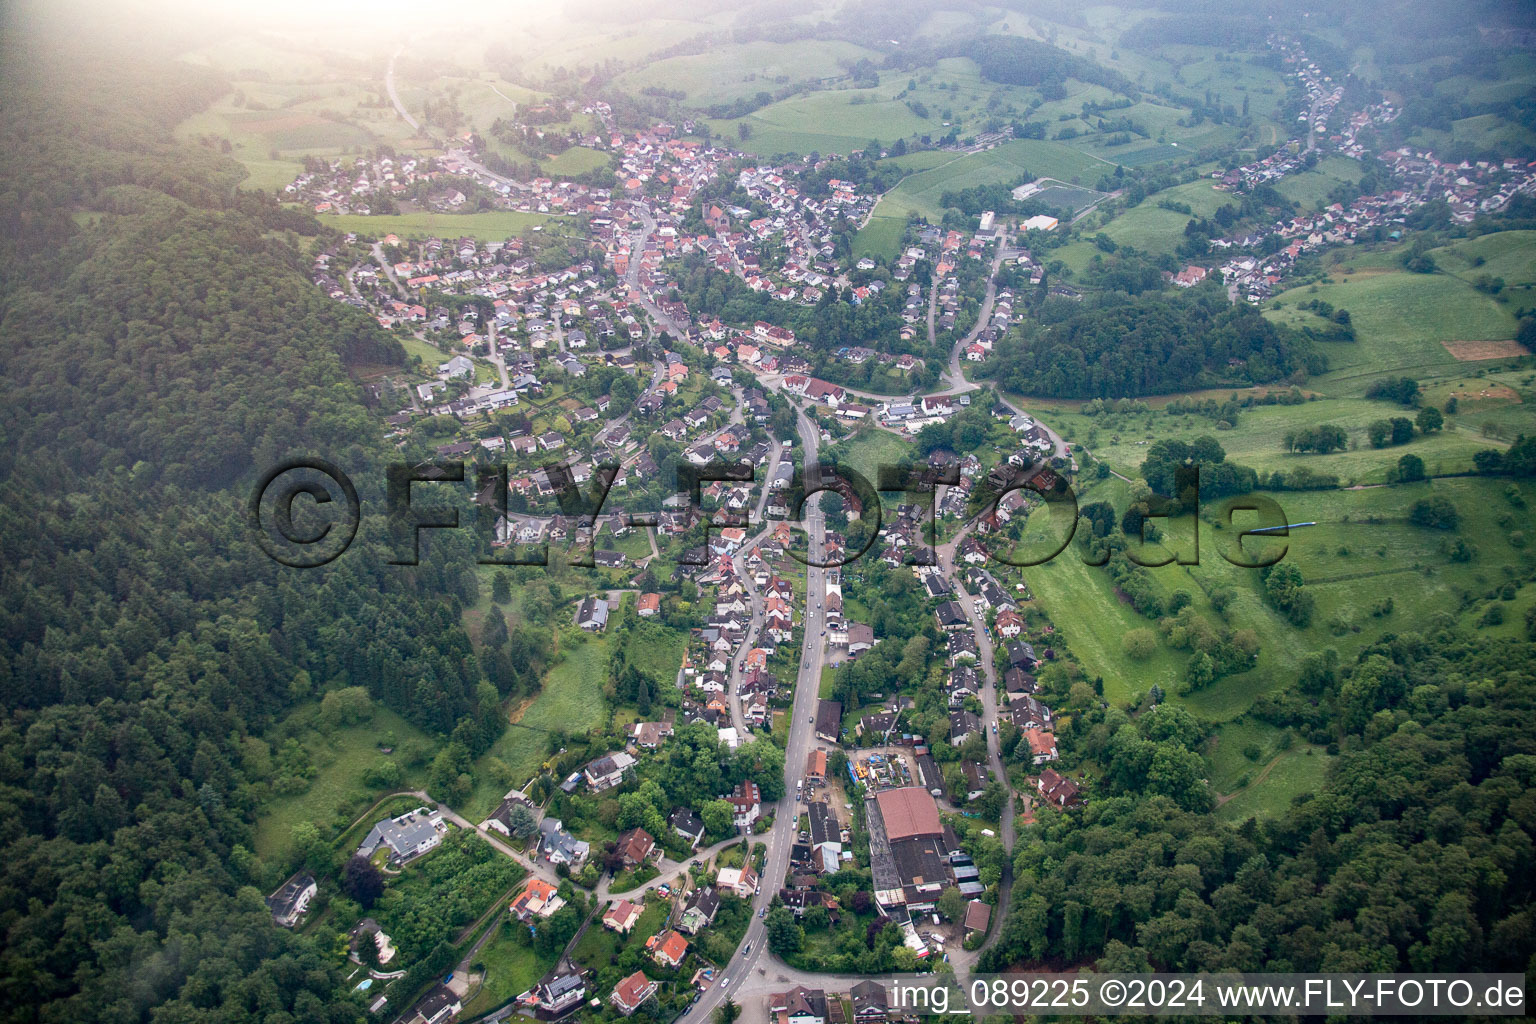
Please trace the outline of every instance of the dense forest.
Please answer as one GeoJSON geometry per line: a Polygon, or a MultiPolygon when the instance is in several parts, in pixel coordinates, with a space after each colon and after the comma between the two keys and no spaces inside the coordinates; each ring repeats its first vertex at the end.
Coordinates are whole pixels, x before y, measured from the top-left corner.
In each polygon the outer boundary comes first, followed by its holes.
{"type": "Polygon", "coordinates": [[[1068,77],[1132,95],[1136,88],[1123,76],[1100,65],[1089,59],[1075,56],[1050,44],[1017,36],[984,36],[974,40],[955,56],[967,56],[976,61],[983,76],[989,80],[1012,85],[1037,86],[1051,84],[1062,85],[1068,77]]]}
{"type": "Polygon", "coordinates": [[[1107,398],[1160,394],[1232,383],[1269,383],[1284,379],[1295,381],[1326,370],[1326,360],[1305,338],[1264,318],[1252,306],[1231,304],[1218,285],[1212,284],[1174,294],[1143,296],[1133,303],[1109,301],[1096,305],[1067,305],[1062,316],[1050,320],[1051,304],[1042,306],[1042,324],[1031,323],[1020,337],[999,342],[995,359],[984,367],[1008,391],[1064,398],[1107,398]]]}
{"type": "Polygon", "coordinates": [[[235,187],[238,165],[174,145],[169,129],[224,88],[208,72],[151,56],[89,52],[9,39],[2,65],[6,146],[0,156],[0,376],[0,495],[0,809],[1,1021],[351,1021],[365,1017],[359,1002],[337,998],[337,961],[307,939],[273,927],[262,897],[287,868],[253,856],[253,813],[270,790],[262,735],[292,707],[336,686],[356,685],[427,731],[483,751],[493,738],[500,695],[534,683],[540,654],[520,626],[511,626],[510,655],[489,683],[460,624],[460,603],[475,593],[469,540],[434,544],[418,569],[391,569],[381,521],[366,516],[355,550],[324,574],[276,566],[251,542],[243,507],[256,475],[282,457],[316,454],[341,464],[370,499],[382,496],[385,445],[348,368],[401,362],[403,351],[362,313],[329,301],[310,282],[298,244],[320,226],[235,187]]]}
{"type": "Polygon", "coordinates": [[[1338,744],[1343,753],[1319,793],[1303,795],[1279,818],[1236,825],[1218,821],[1199,798],[1198,765],[1208,729],[1182,709],[1166,705],[1132,718],[1120,709],[1093,709],[1071,721],[1072,749],[1103,766],[1105,794],[1071,816],[1049,815],[1015,852],[1015,904],[998,945],[983,957],[983,970],[1050,958],[1111,971],[1530,971],[1536,936],[1533,843],[1536,832],[1536,739],[1527,726],[1536,710],[1536,642],[1467,637],[1446,626],[1426,636],[1385,636],[1345,666],[1325,651],[1306,657],[1298,695],[1261,701],[1256,713],[1338,744]]]}

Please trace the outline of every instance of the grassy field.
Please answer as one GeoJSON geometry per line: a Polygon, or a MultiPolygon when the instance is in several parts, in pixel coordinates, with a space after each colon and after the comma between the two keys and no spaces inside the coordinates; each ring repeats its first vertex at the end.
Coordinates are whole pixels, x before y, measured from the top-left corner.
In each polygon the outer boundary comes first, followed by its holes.
{"type": "Polygon", "coordinates": [[[243,184],[269,192],[292,182],[308,154],[330,158],[362,152],[380,143],[396,145],[405,141],[411,130],[382,99],[381,90],[360,63],[323,50],[309,43],[283,39],[273,33],[257,39],[230,37],[184,52],[179,60],[220,71],[230,80],[231,91],[204,111],[182,122],[175,131],[180,140],[229,145],[228,154],[246,167],[249,176],[243,184]]]}
{"type": "Polygon", "coordinates": [[[1241,820],[1253,816],[1275,816],[1283,812],[1296,795],[1319,790],[1332,759],[1321,748],[1296,740],[1288,749],[1280,750],[1282,731],[1266,724],[1245,719],[1223,724],[1217,731],[1208,751],[1212,767],[1211,785],[1218,795],[1218,815],[1229,820],[1241,820]],[[1258,758],[1250,761],[1245,752],[1257,748],[1258,758]]]}
{"type": "Polygon", "coordinates": [[[631,944],[643,950],[644,941],[657,933],[666,919],[669,905],[668,901],[653,897],[647,901],[640,917],[627,937],[603,927],[596,921],[584,934],[572,952],[572,960],[591,970],[609,967],[611,958],[631,944]]]}
{"type": "Polygon", "coordinates": [[[1301,205],[1305,211],[1327,203],[1326,196],[1342,183],[1359,181],[1363,170],[1358,162],[1347,158],[1334,156],[1320,160],[1314,168],[1300,174],[1288,175],[1275,185],[1276,190],[1286,198],[1301,205]]]}
{"type": "MultiPolygon", "coordinates": [[[[1465,478],[1353,491],[1274,494],[1290,521],[1315,521],[1320,525],[1292,533],[1286,558],[1301,570],[1317,606],[1308,628],[1298,630],[1263,602],[1260,573],[1231,565],[1219,554],[1231,535],[1202,527],[1201,562],[1197,567],[1168,566],[1147,570],[1165,595],[1179,588],[1193,594],[1195,610],[1218,622],[1205,594],[1215,587],[1230,587],[1236,596],[1227,618],[1231,628],[1253,628],[1261,643],[1257,667],[1184,697],[1172,696],[1208,718],[1226,722],[1243,714],[1259,694],[1291,682],[1301,653],[1333,646],[1347,660],[1383,631],[1406,632],[1424,628],[1433,616],[1447,611],[1473,626],[1481,607],[1463,603],[1463,597],[1481,594],[1503,578],[1499,565],[1532,563],[1533,556],[1506,539],[1529,516],[1504,498],[1507,481],[1465,478]],[[1413,502],[1430,493],[1447,496],[1461,512],[1462,526],[1454,533],[1422,529],[1406,522],[1413,502]],[[1480,549],[1470,562],[1456,562],[1447,547],[1459,535],[1480,549]],[[1375,619],[1370,610],[1387,594],[1394,597],[1393,611],[1375,619]]],[[[1151,659],[1133,663],[1120,648],[1125,630],[1153,625],[1117,599],[1106,571],[1084,566],[1074,547],[1044,566],[1025,570],[1025,578],[1090,676],[1103,676],[1106,698],[1120,700],[1157,682],[1173,695],[1189,654],[1160,647],[1151,659]]],[[[1527,501],[1536,500],[1536,485],[1519,486],[1527,501]]],[[[1097,500],[1092,488],[1080,500],[1097,500]]]]}
{"type": "MultiPolygon", "coordinates": [[[[654,621],[640,620],[632,636],[626,636],[624,640],[628,661],[644,673],[665,684],[670,684],[675,678],[681,665],[688,638],[683,631],[670,628],[654,621]]],[[[645,538],[637,532],[643,543],[645,538]]]]}
{"type": "Polygon", "coordinates": [[[710,127],[724,138],[734,140],[744,150],[760,154],[795,153],[842,153],[865,148],[871,139],[886,143],[905,137],[940,130],[936,118],[921,119],[902,102],[886,98],[877,90],[837,90],[812,92],[766,106],[739,120],[711,120],[710,127]],[[751,134],[745,140],[738,137],[740,124],[746,124],[751,134]]]}
{"type": "Polygon", "coordinates": [[[1427,376],[1445,372],[1458,363],[1442,342],[1512,339],[1517,329],[1511,309],[1473,288],[1469,283],[1447,273],[1415,274],[1398,270],[1364,270],[1334,277],[1334,283],[1294,288],[1275,297],[1282,309],[1265,313],[1280,322],[1301,323],[1312,315],[1293,308],[1299,302],[1317,298],[1349,311],[1358,341],[1325,345],[1330,361],[1330,371],[1309,385],[1336,394],[1361,394],[1375,378],[1391,375],[1427,376]]]}
{"type": "Polygon", "coordinates": [[[611,158],[607,153],[584,147],[572,147],[541,163],[540,168],[545,174],[558,177],[563,176],[578,176],[611,164],[611,158]]]}
{"type": "Polygon", "coordinates": [[[492,211],[466,214],[448,214],[428,212],[378,216],[340,215],[325,217],[322,222],[340,231],[355,232],[364,237],[377,238],[392,233],[405,237],[468,237],[483,241],[501,241],[520,234],[529,227],[547,224],[553,219],[542,214],[513,211],[492,211]]]}
{"type": "Polygon", "coordinates": [[[1195,216],[1210,217],[1221,207],[1232,203],[1231,195],[1218,191],[1207,181],[1195,181],[1168,189],[1115,217],[1100,230],[1118,244],[1155,252],[1174,248],[1184,237],[1184,228],[1192,216],[1161,208],[1157,203],[1164,200],[1188,205],[1195,216]]]}
{"type": "Polygon", "coordinates": [[[1173,694],[1188,657],[1160,646],[1153,658],[1133,663],[1122,654],[1121,639],[1128,630],[1149,626],[1149,622],[1114,597],[1112,584],[1104,570],[1085,566],[1075,548],[1070,547],[1059,556],[1041,566],[1024,570],[1025,579],[1039,603],[1048,610],[1070,649],[1091,676],[1104,676],[1104,698],[1116,702],[1127,701],[1133,691],[1147,691],[1154,683],[1173,694]]]}
{"type": "Polygon", "coordinates": [[[858,434],[849,441],[836,447],[835,456],[831,453],[822,454],[826,462],[849,466],[864,477],[873,486],[878,486],[879,467],[883,465],[893,465],[904,456],[910,456],[912,451],[910,443],[885,430],[872,429],[858,434]]]}
{"type": "MultiPolygon", "coordinates": [[[[339,818],[348,823],[383,791],[367,786],[362,779],[366,770],[391,757],[405,769],[405,780],[401,788],[416,788],[425,782],[426,766],[408,769],[400,757],[401,746],[416,743],[429,751],[435,741],[393,711],[376,706],[371,721],[348,728],[320,730],[312,727],[302,730],[300,740],[318,771],[305,792],[272,798],[262,808],[256,824],[255,851],[264,861],[279,860],[288,853],[293,825],[308,821],[325,828],[339,818]],[[388,733],[395,734],[395,754],[385,756],[378,748],[388,733]]],[[[311,706],[295,711],[296,715],[311,715],[315,708],[311,706]]]]}
{"type": "Polygon", "coordinates": [[[890,157],[880,161],[882,166],[893,166],[910,173],[925,170],[956,160],[956,154],[950,151],[933,149],[916,152],[897,157],[890,157]]]}
{"type": "Polygon", "coordinates": [[[892,261],[901,255],[901,244],[905,231],[905,220],[900,218],[881,216],[870,218],[869,222],[857,233],[853,241],[854,254],[892,261]]]}
{"type": "MultiPolygon", "coordinates": [[[[761,108],[744,120],[752,129],[752,136],[741,144],[748,151],[767,154],[789,151],[843,152],[865,146],[871,138],[887,143],[899,138],[926,135],[936,139],[955,129],[962,138],[974,135],[993,117],[1046,119],[1055,117],[1057,103],[1033,109],[1030,104],[1039,100],[1039,91],[985,81],[973,61],[963,58],[947,58],[919,68],[888,73],[874,87],[851,89],[838,87],[797,96],[761,108]]],[[[1084,101],[1108,98],[1106,90],[1068,79],[1062,108],[1079,109],[1084,101]]],[[[718,121],[711,124],[728,138],[735,138],[736,121],[718,121]]],[[[736,70],[724,76],[727,87],[743,73],[736,70]]],[[[746,88],[749,94],[765,86],[760,80],[756,88],[746,88]]]]}
{"type": "Polygon", "coordinates": [[[1192,416],[1172,417],[1160,412],[1134,417],[1113,417],[1096,426],[1092,418],[1071,416],[1067,418],[1090,442],[1091,450],[1126,476],[1136,476],[1149,444],[1164,439],[1188,440],[1203,435],[1215,436],[1231,460],[1264,472],[1304,467],[1314,472],[1335,474],[1345,483],[1380,483],[1404,453],[1419,455],[1432,475],[1470,470],[1474,452],[1490,445],[1476,429],[1482,420],[1475,405],[1452,420],[1452,429],[1417,436],[1408,444],[1380,449],[1371,448],[1367,428],[1372,421],[1406,414],[1411,419],[1415,412],[1393,403],[1357,398],[1320,399],[1295,406],[1258,406],[1241,412],[1235,429],[1217,431],[1210,419],[1192,416]],[[1351,449],[1322,455],[1288,453],[1281,443],[1285,433],[1327,423],[1343,427],[1350,437],[1351,449]]]}
{"type": "Polygon", "coordinates": [[[762,90],[771,93],[787,84],[843,76],[847,65],[875,56],[871,50],[841,41],[802,40],[790,44],[761,41],[712,47],[708,52],[664,59],[622,75],[616,82],[617,87],[638,91],[650,85],[684,92],[689,105],[705,106],[753,96],[762,90]]]}
{"type": "Polygon", "coordinates": [[[1034,177],[1047,176],[1071,183],[1094,183],[1104,172],[1113,170],[1113,164],[1056,142],[1033,140],[1016,140],[979,153],[956,155],[953,160],[912,174],[882,199],[876,209],[876,216],[902,218],[914,211],[935,220],[942,215],[941,198],[945,191],[957,191],[979,185],[1009,183],[1027,175],[1034,177]]]}
{"type": "Polygon", "coordinates": [[[1507,291],[1528,292],[1536,282],[1536,230],[1500,232],[1458,242],[1431,251],[1441,271],[1470,279],[1483,274],[1504,279],[1507,291]]]}
{"type": "Polygon", "coordinates": [[[499,758],[511,769],[515,785],[520,785],[538,770],[548,755],[547,738],[549,731],[582,733],[602,723],[608,714],[601,686],[606,677],[610,644],[609,638],[597,635],[574,647],[565,649],[565,657],[549,672],[538,695],[525,707],[514,709],[512,723],[475,766],[476,786],[462,812],[474,821],[493,810],[506,790],[491,779],[485,765],[490,758],[499,758]]]}
{"type": "Polygon", "coordinates": [[[520,937],[513,930],[527,927],[507,919],[495,925],[498,933],[477,953],[472,969],[482,972],[484,977],[480,989],[464,1009],[465,1019],[488,1012],[532,987],[554,964],[554,958],[540,958],[525,936],[520,937]]]}
{"type": "Polygon", "coordinates": [[[404,335],[398,337],[408,356],[413,355],[420,357],[424,368],[429,373],[435,371],[437,366],[449,358],[449,354],[435,346],[412,335],[404,335]]]}

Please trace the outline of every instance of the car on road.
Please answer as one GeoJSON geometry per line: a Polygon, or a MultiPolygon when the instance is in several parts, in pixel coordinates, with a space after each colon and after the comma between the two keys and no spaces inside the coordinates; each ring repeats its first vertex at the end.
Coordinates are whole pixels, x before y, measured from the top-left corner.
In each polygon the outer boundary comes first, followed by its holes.
{"type": "Polygon", "coordinates": [[[767,907],[764,907],[759,909],[757,916],[761,919],[765,917],[767,907]]]}
{"type": "Polygon", "coordinates": [[[743,956],[749,954],[752,948],[752,943],[748,942],[743,948],[743,956]]]}
{"type": "Polygon", "coordinates": [[[729,977],[725,977],[721,979],[720,985],[722,988],[728,986],[730,982],[729,977]]]}

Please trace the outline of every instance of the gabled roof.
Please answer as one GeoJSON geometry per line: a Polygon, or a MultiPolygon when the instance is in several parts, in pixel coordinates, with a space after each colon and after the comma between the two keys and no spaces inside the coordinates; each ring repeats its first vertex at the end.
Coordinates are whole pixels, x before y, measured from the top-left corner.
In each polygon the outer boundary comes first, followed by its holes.
{"type": "Polygon", "coordinates": [[[626,1007],[633,1009],[655,992],[656,986],[642,971],[637,971],[621,981],[614,989],[613,999],[626,1007]]]}
{"type": "Polygon", "coordinates": [[[625,900],[620,900],[612,905],[602,918],[602,923],[608,927],[627,932],[634,924],[643,911],[642,905],[625,900]]]}

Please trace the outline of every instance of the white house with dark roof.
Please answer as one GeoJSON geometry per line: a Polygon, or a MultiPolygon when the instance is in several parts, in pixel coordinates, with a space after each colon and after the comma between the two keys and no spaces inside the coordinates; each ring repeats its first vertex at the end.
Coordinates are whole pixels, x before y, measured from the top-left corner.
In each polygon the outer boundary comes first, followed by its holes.
{"type": "Polygon", "coordinates": [[[448,828],[440,812],[422,807],[403,815],[377,823],[360,845],[357,852],[359,856],[370,857],[383,845],[391,851],[391,860],[402,862],[418,857],[439,845],[448,828]]]}
{"type": "Polygon", "coordinates": [[[628,753],[620,751],[597,758],[590,762],[582,769],[588,788],[595,793],[618,787],[624,780],[625,773],[637,763],[635,758],[628,753]]]}
{"type": "Polygon", "coordinates": [[[317,882],[311,874],[301,872],[291,877],[276,891],[265,899],[275,923],[281,926],[292,928],[301,920],[311,900],[317,892],[317,882]]]}
{"type": "Polygon", "coordinates": [[[576,617],[576,624],[581,628],[590,632],[600,632],[605,629],[608,619],[608,606],[606,598],[599,596],[592,596],[583,599],[579,605],[576,617]]]}

